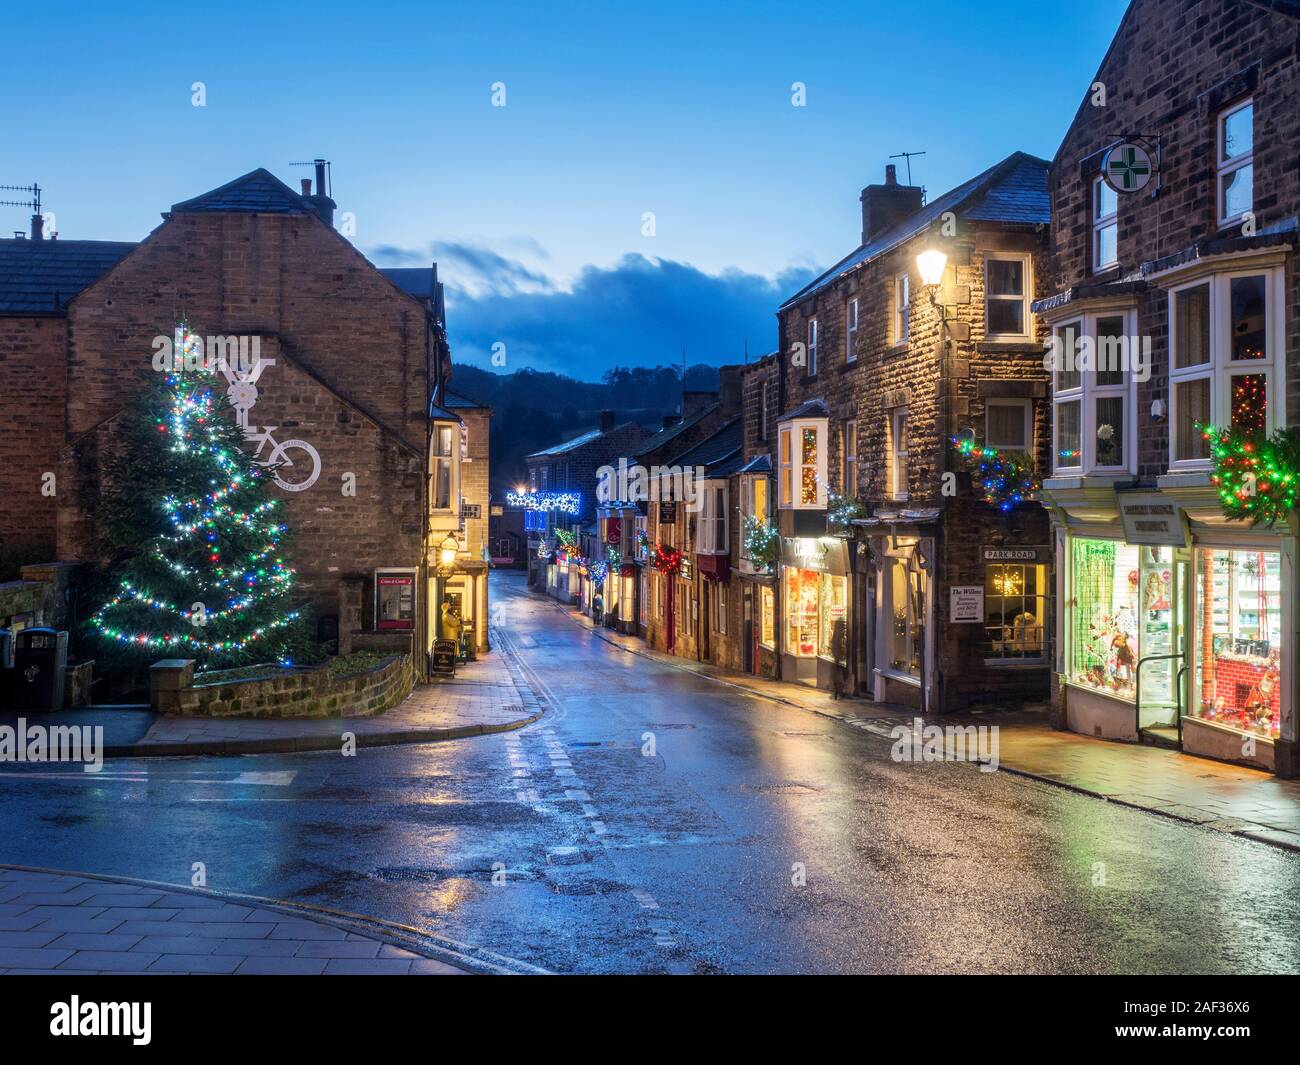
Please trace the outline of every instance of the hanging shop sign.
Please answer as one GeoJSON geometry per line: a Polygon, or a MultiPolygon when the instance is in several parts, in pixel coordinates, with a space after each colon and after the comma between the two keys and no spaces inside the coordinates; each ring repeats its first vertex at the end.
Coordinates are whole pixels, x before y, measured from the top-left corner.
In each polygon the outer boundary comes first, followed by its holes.
{"type": "Polygon", "coordinates": [[[978,586],[950,586],[950,607],[949,620],[954,623],[974,623],[983,622],[985,617],[984,602],[984,587],[978,586]]]}
{"type": "Polygon", "coordinates": [[[659,502],[659,524],[675,524],[676,520],[676,512],[677,505],[675,501],[659,502]]]}
{"type": "Polygon", "coordinates": [[[1187,547],[1190,543],[1188,524],[1183,508],[1168,496],[1158,492],[1119,492],[1116,496],[1126,540],[1131,545],[1161,545],[1187,547]]]}
{"type": "Polygon", "coordinates": [[[1117,193],[1126,194],[1138,192],[1148,184],[1154,171],[1151,158],[1146,149],[1139,144],[1129,141],[1125,141],[1112,146],[1103,157],[1101,174],[1106,184],[1117,193]]]}
{"type": "Polygon", "coordinates": [[[479,519],[481,516],[481,504],[462,503],[461,512],[462,519],[479,519]]]}

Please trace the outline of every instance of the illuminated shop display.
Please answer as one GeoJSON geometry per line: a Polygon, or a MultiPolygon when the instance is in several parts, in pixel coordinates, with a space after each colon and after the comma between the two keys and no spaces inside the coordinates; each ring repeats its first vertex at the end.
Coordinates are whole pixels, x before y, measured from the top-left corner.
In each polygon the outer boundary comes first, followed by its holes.
{"type": "Polygon", "coordinates": [[[1192,716],[1253,735],[1273,739],[1279,736],[1281,705],[1281,555],[1277,552],[1249,550],[1202,549],[1197,552],[1196,639],[1199,653],[1193,695],[1192,716]]]}
{"type": "Polygon", "coordinates": [[[925,637],[926,597],[926,576],[917,563],[915,556],[907,557],[891,557],[887,559],[884,591],[887,612],[891,620],[886,645],[890,672],[920,678],[925,637]]]}
{"type": "Polygon", "coordinates": [[[765,647],[775,650],[775,588],[764,585],[760,587],[760,643],[765,647]]]}
{"type": "MultiPolygon", "coordinates": [[[[1176,652],[1178,616],[1173,548],[1130,545],[1113,540],[1074,539],[1072,551],[1073,602],[1072,606],[1070,679],[1074,683],[1131,701],[1135,698],[1138,660],[1176,652]]],[[[1175,702],[1174,681],[1177,662],[1153,660],[1143,670],[1143,707],[1172,706],[1175,702]]]]}
{"type": "Polygon", "coordinates": [[[985,591],[985,626],[988,643],[986,654],[993,658],[1038,659],[1045,655],[1045,620],[1047,616],[1047,566],[1036,563],[997,563],[986,566],[985,591]]]}
{"type": "MultiPolygon", "coordinates": [[[[784,569],[787,629],[786,652],[801,657],[835,658],[835,627],[837,623],[846,625],[847,579],[842,576],[788,567],[784,569]]],[[[838,648],[842,660],[844,646],[838,648]]]]}

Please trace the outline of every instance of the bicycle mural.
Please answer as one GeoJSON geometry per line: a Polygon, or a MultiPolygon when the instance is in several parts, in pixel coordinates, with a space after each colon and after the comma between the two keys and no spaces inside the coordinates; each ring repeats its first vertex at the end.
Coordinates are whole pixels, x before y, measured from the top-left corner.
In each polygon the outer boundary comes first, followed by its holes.
{"type": "Polygon", "coordinates": [[[300,439],[276,440],[273,435],[278,426],[249,426],[248,416],[258,398],[257,383],[266,367],[275,364],[275,358],[263,358],[256,352],[248,363],[232,366],[227,360],[221,363],[220,368],[228,383],[228,397],[236,412],[237,420],[247,442],[257,444],[254,461],[267,468],[276,484],[284,491],[301,492],[311,487],[321,475],[321,460],[319,454],[311,444],[300,439]],[[261,456],[269,448],[266,457],[261,456]]]}

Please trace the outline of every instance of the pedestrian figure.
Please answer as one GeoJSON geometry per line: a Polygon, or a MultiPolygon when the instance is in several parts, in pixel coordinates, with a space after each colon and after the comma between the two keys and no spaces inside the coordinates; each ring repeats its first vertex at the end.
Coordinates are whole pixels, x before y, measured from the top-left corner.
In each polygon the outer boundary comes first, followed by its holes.
{"type": "Polygon", "coordinates": [[[847,633],[845,620],[841,619],[834,622],[832,630],[831,649],[833,661],[832,674],[832,690],[834,699],[838,700],[844,697],[847,680],[847,633]]]}

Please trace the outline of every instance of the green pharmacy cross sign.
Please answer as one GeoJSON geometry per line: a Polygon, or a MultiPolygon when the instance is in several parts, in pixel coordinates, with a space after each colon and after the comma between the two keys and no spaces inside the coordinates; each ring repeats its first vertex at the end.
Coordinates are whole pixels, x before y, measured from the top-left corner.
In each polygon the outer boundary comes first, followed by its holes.
{"type": "Polygon", "coordinates": [[[1154,171],[1149,154],[1144,148],[1131,142],[1122,142],[1108,150],[1103,160],[1102,175],[1107,184],[1117,193],[1131,193],[1139,191],[1147,185],[1154,171]]]}

